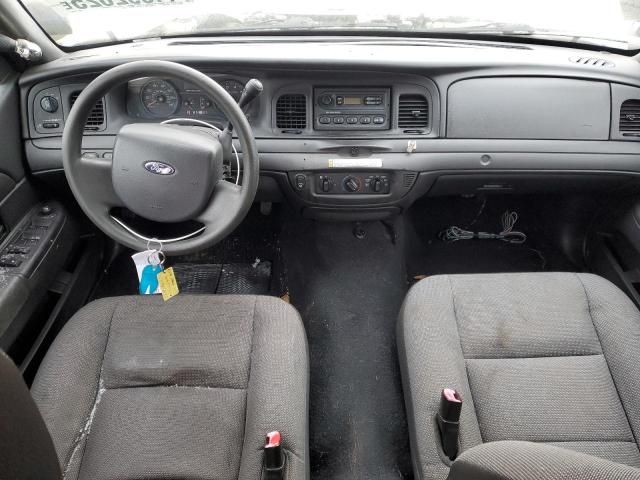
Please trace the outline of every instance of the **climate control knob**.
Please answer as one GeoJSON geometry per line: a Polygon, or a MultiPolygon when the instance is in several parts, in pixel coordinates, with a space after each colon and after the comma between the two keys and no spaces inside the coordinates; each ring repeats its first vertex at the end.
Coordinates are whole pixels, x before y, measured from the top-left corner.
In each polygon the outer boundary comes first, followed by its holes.
{"type": "Polygon", "coordinates": [[[348,176],[343,180],[343,184],[346,191],[353,193],[359,191],[361,187],[361,183],[359,179],[353,176],[348,176]]]}

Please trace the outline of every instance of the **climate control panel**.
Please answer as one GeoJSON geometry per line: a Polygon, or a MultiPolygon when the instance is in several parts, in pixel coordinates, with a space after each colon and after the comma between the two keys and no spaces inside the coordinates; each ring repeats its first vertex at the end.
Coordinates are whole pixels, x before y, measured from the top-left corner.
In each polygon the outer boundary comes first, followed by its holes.
{"type": "Polygon", "coordinates": [[[360,206],[387,205],[393,204],[407,195],[416,183],[419,176],[417,171],[409,171],[377,170],[373,169],[367,170],[327,169],[312,171],[291,171],[287,173],[291,193],[307,207],[355,208],[360,206]]]}
{"type": "Polygon", "coordinates": [[[384,173],[355,173],[351,174],[337,173],[326,173],[316,175],[316,186],[315,190],[317,194],[335,195],[354,194],[388,194],[390,191],[390,182],[389,175],[384,173]]]}

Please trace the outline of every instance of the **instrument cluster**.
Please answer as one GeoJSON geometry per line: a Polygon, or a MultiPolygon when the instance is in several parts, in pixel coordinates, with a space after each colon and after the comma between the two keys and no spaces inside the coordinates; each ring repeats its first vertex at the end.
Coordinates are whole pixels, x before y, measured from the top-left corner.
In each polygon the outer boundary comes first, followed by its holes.
{"type": "MultiPolygon", "coordinates": [[[[204,118],[214,120],[223,120],[224,116],[213,99],[202,93],[200,89],[183,81],[153,77],[131,80],[128,85],[127,106],[129,115],[140,118],[155,119],[163,119],[183,117],[188,118],[204,118]]],[[[214,78],[237,102],[240,97],[244,88],[244,82],[234,78],[214,78]]]]}

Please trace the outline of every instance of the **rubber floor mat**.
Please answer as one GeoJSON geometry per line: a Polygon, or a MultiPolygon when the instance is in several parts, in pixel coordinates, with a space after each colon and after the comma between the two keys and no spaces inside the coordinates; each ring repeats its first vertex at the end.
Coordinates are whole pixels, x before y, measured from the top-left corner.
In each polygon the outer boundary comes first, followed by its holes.
{"type": "Polygon", "coordinates": [[[252,264],[246,263],[214,264],[201,264],[179,263],[173,265],[174,272],[181,292],[186,293],[199,294],[247,294],[262,295],[269,294],[271,275],[271,262],[264,261],[252,264]]]}
{"type": "Polygon", "coordinates": [[[255,264],[248,264],[244,263],[228,264],[223,265],[220,280],[217,288],[216,293],[221,294],[254,294],[265,295],[269,293],[270,289],[271,267],[271,263],[266,261],[255,264]]]}
{"type": "Polygon", "coordinates": [[[182,263],[173,265],[174,272],[181,293],[215,293],[219,281],[222,268],[222,264],[192,264],[182,263]]]}

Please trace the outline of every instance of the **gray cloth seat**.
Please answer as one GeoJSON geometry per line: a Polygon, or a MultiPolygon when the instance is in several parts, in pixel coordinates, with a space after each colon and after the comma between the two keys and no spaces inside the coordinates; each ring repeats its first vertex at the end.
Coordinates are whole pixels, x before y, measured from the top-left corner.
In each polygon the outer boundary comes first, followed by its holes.
{"type": "Polygon", "coordinates": [[[249,296],[196,296],[180,295],[165,303],[158,297],[126,297],[103,299],[87,305],[65,325],[47,354],[37,375],[31,392],[52,437],[65,479],[139,479],[162,478],[199,479],[261,479],[265,434],[275,430],[280,431],[287,464],[286,479],[308,478],[308,351],[304,329],[295,308],[276,298],[249,296]]]}
{"type": "Polygon", "coordinates": [[[398,325],[398,341],[415,473],[420,479],[445,479],[452,464],[442,451],[436,421],[442,388],[457,389],[463,398],[459,440],[462,464],[451,470],[453,478],[474,478],[453,475],[455,471],[464,471],[472,459],[483,458],[474,448],[489,442],[501,442],[485,452],[516,452],[509,476],[474,475],[478,478],[583,478],[579,476],[563,476],[560,472],[577,471],[548,468],[546,476],[527,475],[526,468],[517,458],[530,445],[529,465],[541,456],[569,450],[577,452],[557,461],[582,461],[591,457],[603,469],[602,459],[615,463],[625,476],[613,475],[609,478],[640,478],[640,453],[638,446],[640,429],[640,314],[630,300],[610,282],[590,274],[555,273],[458,275],[430,277],[417,283],[409,292],[401,310],[398,325]],[[536,442],[508,447],[502,441],[536,442]],[[565,449],[536,450],[545,444],[565,449]]]}

